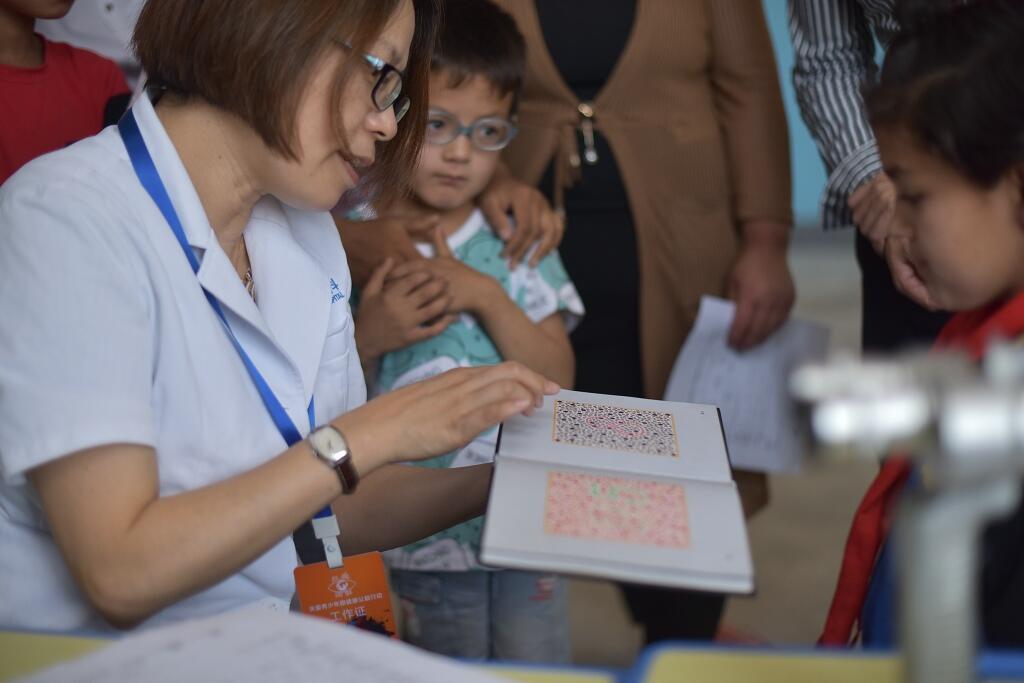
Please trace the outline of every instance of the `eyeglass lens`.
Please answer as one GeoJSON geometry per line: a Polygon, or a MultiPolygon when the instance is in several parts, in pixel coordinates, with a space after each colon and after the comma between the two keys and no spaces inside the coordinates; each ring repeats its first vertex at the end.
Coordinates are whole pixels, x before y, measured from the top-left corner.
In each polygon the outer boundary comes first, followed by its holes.
{"type": "Polygon", "coordinates": [[[381,112],[394,105],[400,96],[402,88],[402,80],[399,72],[392,70],[386,70],[380,77],[373,90],[373,99],[375,105],[381,112]]]}
{"type": "Polygon", "coordinates": [[[511,122],[501,118],[491,117],[478,119],[468,126],[463,127],[457,119],[447,112],[431,111],[427,123],[426,139],[429,143],[442,145],[450,143],[461,134],[466,133],[474,146],[485,151],[491,151],[502,149],[513,137],[515,129],[511,122]]]}

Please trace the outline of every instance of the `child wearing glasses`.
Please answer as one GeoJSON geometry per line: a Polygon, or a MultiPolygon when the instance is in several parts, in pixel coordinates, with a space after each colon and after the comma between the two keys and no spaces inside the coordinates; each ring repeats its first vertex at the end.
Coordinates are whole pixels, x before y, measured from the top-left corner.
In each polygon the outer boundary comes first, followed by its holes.
{"type": "MultiPolygon", "coordinates": [[[[568,388],[572,384],[575,363],[567,332],[583,313],[582,303],[555,251],[531,268],[526,261],[512,265],[501,256],[504,246],[474,202],[493,177],[501,151],[517,132],[512,119],[525,67],[525,47],[512,18],[489,2],[478,0],[447,0],[446,21],[435,47],[430,84],[430,109],[425,142],[413,179],[412,195],[395,210],[413,216],[439,215],[439,226],[416,246],[429,258],[392,267],[390,259],[379,267],[362,292],[356,327],[357,344],[364,364],[374,364],[376,392],[390,391],[457,367],[493,364],[514,359],[568,388]]],[[[566,583],[557,575],[513,570],[491,571],[477,562],[483,520],[477,518],[386,554],[405,617],[405,639],[416,645],[441,654],[476,659],[506,659],[562,663],[570,661],[566,583]]],[[[462,449],[422,463],[429,467],[457,467],[492,461],[497,429],[482,434],[462,449]]]]}

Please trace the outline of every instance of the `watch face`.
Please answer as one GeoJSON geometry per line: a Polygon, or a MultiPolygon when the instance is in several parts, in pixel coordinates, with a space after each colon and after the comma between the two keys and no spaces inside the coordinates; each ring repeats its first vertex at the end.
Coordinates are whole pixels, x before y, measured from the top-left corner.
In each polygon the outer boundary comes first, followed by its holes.
{"type": "Polygon", "coordinates": [[[312,440],[318,451],[323,455],[336,459],[339,454],[343,454],[347,449],[347,445],[339,433],[334,428],[320,428],[312,434],[312,440]]]}

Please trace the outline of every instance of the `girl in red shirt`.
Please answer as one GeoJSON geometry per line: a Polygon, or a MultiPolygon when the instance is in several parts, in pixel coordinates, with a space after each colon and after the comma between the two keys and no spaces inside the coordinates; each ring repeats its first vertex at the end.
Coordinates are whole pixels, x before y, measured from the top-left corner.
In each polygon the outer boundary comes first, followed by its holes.
{"type": "MultiPolygon", "coordinates": [[[[888,52],[878,85],[867,94],[867,105],[885,169],[898,189],[895,228],[885,247],[890,268],[898,288],[928,308],[958,311],[940,334],[935,348],[959,348],[979,360],[993,338],[1015,339],[1024,336],[1024,70],[1024,4],[1017,0],[924,0],[901,5],[903,31],[888,52]]],[[[892,645],[894,619],[886,543],[890,511],[911,470],[907,462],[894,457],[885,463],[858,509],[847,543],[838,586],[820,643],[834,645],[853,643],[862,635],[864,646],[892,645]]],[[[989,645],[1024,646],[1024,624],[1019,617],[1024,606],[1024,513],[1020,512],[987,530],[980,601],[985,640],[989,645]]]]}

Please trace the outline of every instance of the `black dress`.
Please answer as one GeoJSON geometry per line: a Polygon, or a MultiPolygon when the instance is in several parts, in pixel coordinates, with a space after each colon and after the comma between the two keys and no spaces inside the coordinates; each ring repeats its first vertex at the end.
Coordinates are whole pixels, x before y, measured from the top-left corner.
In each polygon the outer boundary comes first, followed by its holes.
{"type": "MultiPolygon", "coordinates": [[[[631,210],[622,179],[606,139],[595,131],[596,164],[581,163],[581,179],[564,193],[567,229],[559,253],[586,306],[586,316],[571,336],[576,355],[576,390],[640,397],[643,393],[639,338],[639,281],[637,247],[631,210]]],[[[563,78],[582,103],[593,100],[613,70],[627,42],[635,16],[634,0],[595,2],[591,0],[539,0],[536,7],[548,49],[563,78]]],[[[539,188],[552,200],[554,189],[554,168],[549,166],[539,188]]]]}
{"type": "MultiPolygon", "coordinates": [[[[639,336],[639,274],[635,230],[628,197],[612,151],[605,138],[595,131],[594,144],[599,159],[593,164],[581,163],[581,179],[565,191],[566,233],[558,252],[586,307],[586,316],[570,337],[576,358],[575,390],[643,397],[639,336]]],[[[561,75],[580,102],[592,101],[607,81],[627,43],[635,18],[636,0],[536,0],[537,11],[547,48],[561,75]]],[[[626,584],[622,587],[634,618],[645,626],[647,643],[670,639],[710,639],[714,636],[724,605],[723,595],[647,587],[626,584]]],[[[553,167],[549,167],[539,186],[551,201],[554,193],[553,167]]]]}

